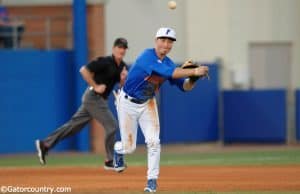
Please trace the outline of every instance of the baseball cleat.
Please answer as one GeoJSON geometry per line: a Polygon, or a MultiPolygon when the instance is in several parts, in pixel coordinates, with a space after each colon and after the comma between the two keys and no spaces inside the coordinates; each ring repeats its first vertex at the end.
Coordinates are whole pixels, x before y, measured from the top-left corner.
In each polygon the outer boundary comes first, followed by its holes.
{"type": "Polygon", "coordinates": [[[36,140],[35,143],[38,154],[39,160],[41,165],[45,165],[46,164],[46,160],[45,158],[48,151],[48,150],[45,146],[42,141],[38,140],[36,140]]]}
{"type": "Polygon", "coordinates": [[[123,154],[119,154],[115,152],[114,155],[114,169],[115,171],[120,173],[120,172],[124,171],[127,167],[124,161],[124,156],[123,154]]]}
{"type": "Polygon", "coordinates": [[[106,161],[105,161],[104,165],[104,169],[107,170],[115,170],[114,165],[114,164],[113,160],[108,160],[106,161]]]}
{"type": "Polygon", "coordinates": [[[157,191],[156,190],[157,184],[156,179],[150,179],[147,181],[147,185],[144,189],[144,192],[149,192],[153,193],[157,191]]]}

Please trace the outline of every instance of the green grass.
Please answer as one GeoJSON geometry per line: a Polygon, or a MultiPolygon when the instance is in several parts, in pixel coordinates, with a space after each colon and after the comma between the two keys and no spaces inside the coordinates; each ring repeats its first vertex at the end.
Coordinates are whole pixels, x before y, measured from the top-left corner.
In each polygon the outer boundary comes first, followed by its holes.
{"type": "MultiPolygon", "coordinates": [[[[298,150],[293,149],[291,150],[255,151],[247,152],[238,151],[240,152],[214,153],[166,153],[162,152],[161,157],[161,165],[235,165],[277,165],[296,164],[300,164],[300,149],[298,150]]],[[[49,166],[98,166],[103,164],[103,157],[95,154],[64,154],[62,153],[58,154],[50,153],[47,160],[49,166]]],[[[37,166],[39,165],[36,155],[20,155],[8,156],[2,155],[0,158],[0,167],[37,166]]],[[[134,153],[126,156],[126,162],[132,166],[142,166],[146,165],[146,153],[134,153]]]]}

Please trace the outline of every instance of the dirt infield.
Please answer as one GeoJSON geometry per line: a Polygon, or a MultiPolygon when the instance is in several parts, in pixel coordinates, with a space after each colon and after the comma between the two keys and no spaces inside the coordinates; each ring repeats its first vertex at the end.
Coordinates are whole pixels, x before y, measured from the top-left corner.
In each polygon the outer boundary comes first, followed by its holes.
{"type": "MultiPolygon", "coordinates": [[[[218,167],[208,166],[191,166],[187,167],[181,166],[173,167],[165,166],[161,167],[161,173],[159,181],[159,191],[251,191],[300,191],[300,165],[293,165],[289,166],[228,166],[218,167]]],[[[131,191],[136,192],[142,191],[144,187],[145,181],[146,167],[130,167],[124,172],[119,174],[112,171],[106,171],[102,169],[94,167],[40,167],[36,168],[1,168],[0,173],[0,185],[36,187],[48,186],[51,187],[72,187],[72,193],[80,192],[89,193],[101,193],[105,192],[112,193],[127,192],[131,191]]]]}

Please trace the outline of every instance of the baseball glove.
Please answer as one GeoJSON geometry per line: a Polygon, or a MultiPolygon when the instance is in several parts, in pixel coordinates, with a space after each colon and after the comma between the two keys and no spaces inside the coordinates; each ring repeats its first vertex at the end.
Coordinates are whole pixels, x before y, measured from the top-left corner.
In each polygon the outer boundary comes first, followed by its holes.
{"type": "MultiPolygon", "coordinates": [[[[190,68],[192,69],[197,68],[201,65],[197,65],[196,63],[192,63],[192,61],[188,60],[190,61],[185,62],[181,67],[181,68],[186,69],[190,68]]],[[[204,75],[206,76],[189,76],[190,81],[195,82],[200,78],[202,78],[207,77],[209,80],[209,74],[204,75]]]]}

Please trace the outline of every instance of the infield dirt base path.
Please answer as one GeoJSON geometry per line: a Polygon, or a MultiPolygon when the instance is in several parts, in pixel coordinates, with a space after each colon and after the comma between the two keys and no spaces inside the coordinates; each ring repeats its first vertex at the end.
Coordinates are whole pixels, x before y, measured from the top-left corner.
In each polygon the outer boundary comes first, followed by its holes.
{"type": "MultiPolygon", "coordinates": [[[[161,167],[161,171],[160,178],[158,182],[158,191],[174,191],[232,191],[300,191],[300,165],[292,165],[290,166],[225,166],[221,167],[207,166],[165,166],[161,167]]],[[[99,167],[51,167],[21,168],[0,168],[0,186],[39,187],[47,186],[52,187],[72,187],[72,193],[107,193],[138,192],[143,191],[146,180],[146,167],[130,167],[124,172],[119,174],[113,171],[106,171],[99,167]]]]}

